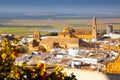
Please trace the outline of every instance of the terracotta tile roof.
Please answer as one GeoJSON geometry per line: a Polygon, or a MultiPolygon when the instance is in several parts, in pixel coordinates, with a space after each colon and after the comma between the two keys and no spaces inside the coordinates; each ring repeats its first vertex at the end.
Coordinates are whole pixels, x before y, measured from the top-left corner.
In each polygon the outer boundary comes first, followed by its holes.
{"type": "Polygon", "coordinates": [[[67,58],[60,61],[62,62],[59,63],[63,64],[71,61],[73,59],[71,58],[67,58]]]}
{"type": "Polygon", "coordinates": [[[76,29],[77,30],[73,33],[77,35],[77,34],[86,35],[92,34],[92,30],[84,30],[76,29]]]}
{"type": "Polygon", "coordinates": [[[59,43],[59,45],[70,44],[78,44],[79,40],[78,38],[65,38],[61,37],[63,38],[53,37],[49,37],[45,39],[40,42],[40,44],[45,45],[53,46],[54,41],[55,42],[59,43]]]}
{"type": "Polygon", "coordinates": [[[85,29],[77,29],[73,30],[75,29],[68,27],[62,30],[69,30],[66,32],[62,32],[58,33],[62,35],[63,33],[64,35],[66,34],[70,34],[70,32],[76,35],[78,34],[85,35],[91,35],[92,34],[92,30],[90,29],[91,30],[85,29]]]}

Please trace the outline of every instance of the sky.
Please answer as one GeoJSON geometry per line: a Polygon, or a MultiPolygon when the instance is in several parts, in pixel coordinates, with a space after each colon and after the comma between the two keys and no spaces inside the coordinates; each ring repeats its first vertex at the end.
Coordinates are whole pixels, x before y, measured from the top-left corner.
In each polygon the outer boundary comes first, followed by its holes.
{"type": "Polygon", "coordinates": [[[77,14],[82,13],[115,13],[119,14],[120,12],[120,0],[0,0],[0,13],[79,13],[77,14]]]}

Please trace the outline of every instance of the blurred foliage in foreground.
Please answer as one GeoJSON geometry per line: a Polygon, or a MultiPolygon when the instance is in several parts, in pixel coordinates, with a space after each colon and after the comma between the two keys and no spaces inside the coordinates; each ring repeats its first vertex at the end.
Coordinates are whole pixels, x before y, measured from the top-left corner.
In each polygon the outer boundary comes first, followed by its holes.
{"type": "Polygon", "coordinates": [[[3,39],[1,43],[2,48],[1,46],[0,61],[0,80],[76,80],[75,76],[72,73],[69,77],[65,71],[64,73],[60,71],[62,71],[62,70],[58,65],[53,72],[48,74],[46,68],[46,64],[43,64],[39,62],[37,65],[38,66],[27,68],[25,62],[22,66],[18,66],[14,65],[14,62],[17,56],[17,53],[15,51],[15,46],[12,46],[10,40],[6,39],[3,39]]]}

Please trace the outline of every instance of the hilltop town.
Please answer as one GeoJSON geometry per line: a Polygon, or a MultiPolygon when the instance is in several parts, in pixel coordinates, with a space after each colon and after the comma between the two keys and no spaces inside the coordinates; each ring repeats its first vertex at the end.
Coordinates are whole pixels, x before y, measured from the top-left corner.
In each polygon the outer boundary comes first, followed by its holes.
{"type": "MultiPolygon", "coordinates": [[[[10,40],[12,45],[14,45],[17,49],[17,51],[16,51],[18,55],[16,60],[15,61],[15,65],[22,65],[25,61],[28,66],[35,66],[39,62],[47,64],[48,68],[48,69],[53,68],[57,65],[59,65],[63,67],[71,68],[75,68],[83,70],[88,70],[104,72],[115,74],[120,74],[120,67],[118,66],[120,63],[119,64],[120,56],[119,57],[120,49],[120,32],[116,32],[113,30],[113,26],[109,24],[106,28],[106,34],[100,35],[97,29],[97,19],[94,17],[93,16],[91,29],[81,29],[79,28],[75,29],[71,27],[67,26],[60,32],[57,33],[57,36],[45,36],[41,35],[41,33],[39,29],[34,31],[33,36],[34,37],[20,37],[6,34],[2,34],[0,35],[1,43],[2,44],[2,40],[7,39],[9,39],[10,40]],[[19,42],[17,44],[15,41],[15,40],[19,42]]],[[[0,49],[2,49],[2,47],[1,45],[0,49]]]]}

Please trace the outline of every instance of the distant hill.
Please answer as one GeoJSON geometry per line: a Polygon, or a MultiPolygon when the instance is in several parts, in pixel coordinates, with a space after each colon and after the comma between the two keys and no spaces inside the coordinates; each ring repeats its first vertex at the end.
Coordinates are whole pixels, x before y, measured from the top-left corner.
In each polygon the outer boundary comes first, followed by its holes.
{"type": "Polygon", "coordinates": [[[56,14],[52,13],[41,13],[27,14],[22,14],[8,13],[0,13],[0,21],[5,20],[14,20],[12,19],[17,20],[21,19],[28,20],[46,20],[50,19],[54,20],[59,19],[85,19],[83,18],[87,19],[85,18],[90,18],[94,16],[101,18],[120,18],[120,14],[107,14],[93,13],[88,13],[90,14],[86,13],[76,14],[64,13],[60,13],[56,14]]]}

